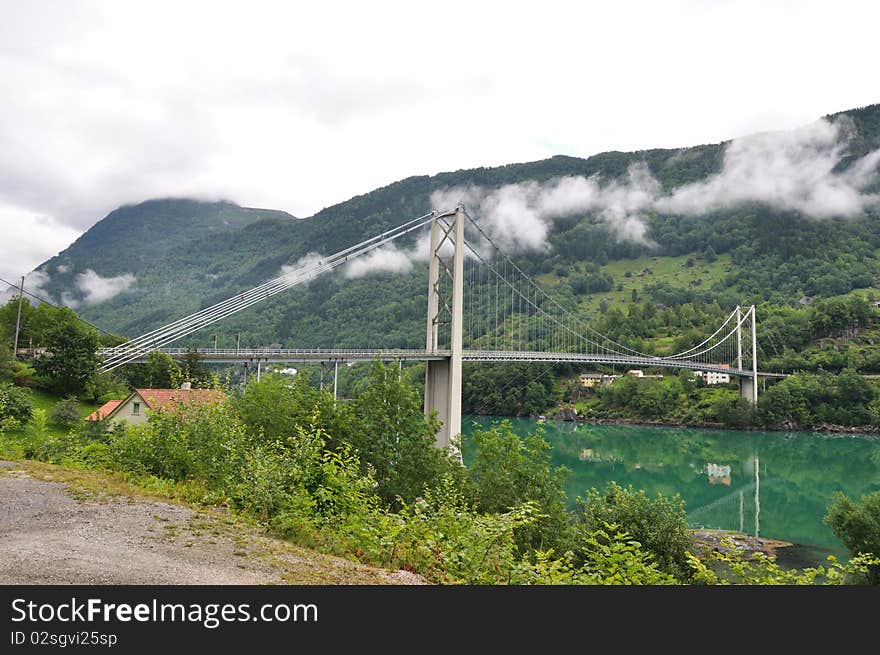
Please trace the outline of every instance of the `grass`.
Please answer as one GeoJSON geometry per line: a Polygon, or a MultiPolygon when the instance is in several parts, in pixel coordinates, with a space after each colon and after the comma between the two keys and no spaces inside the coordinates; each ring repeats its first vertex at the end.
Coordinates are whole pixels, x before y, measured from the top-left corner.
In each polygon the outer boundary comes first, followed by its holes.
{"type": "MultiPolygon", "coordinates": [[[[44,410],[49,418],[55,406],[62,399],[45,391],[38,389],[30,389],[35,408],[44,410]]],[[[100,404],[91,403],[78,400],[78,408],[80,416],[84,418],[100,407],[100,404]]],[[[47,424],[48,430],[48,434],[52,437],[57,437],[67,434],[68,429],[55,425],[50,419],[47,424]]],[[[24,435],[24,425],[16,430],[10,431],[8,435],[20,437],[24,435]]]]}
{"type": "Polygon", "coordinates": [[[636,289],[641,299],[643,288],[649,284],[664,282],[674,287],[707,289],[720,282],[731,267],[730,256],[725,254],[718,256],[716,260],[710,263],[697,256],[657,257],[643,256],[636,259],[615,260],[602,267],[602,271],[610,273],[615,281],[612,291],[590,294],[582,297],[578,308],[591,315],[598,314],[599,306],[604,298],[610,303],[632,303],[632,290],[636,289]],[[693,261],[693,266],[686,266],[689,260],[693,261]]]}

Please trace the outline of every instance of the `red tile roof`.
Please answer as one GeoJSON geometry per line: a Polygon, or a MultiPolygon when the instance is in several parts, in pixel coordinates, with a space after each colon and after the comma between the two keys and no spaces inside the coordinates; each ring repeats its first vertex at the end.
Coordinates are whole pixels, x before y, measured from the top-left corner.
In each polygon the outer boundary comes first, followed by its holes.
{"type": "Polygon", "coordinates": [[[136,389],[135,391],[144,401],[149,409],[156,410],[175,403],[196,404],[205,404],[218,403],[227,399],[223,391],[212,389],[136,389]]]}
{"type": "Polygon", "coordinates": [[[110,413],[118,407],[123,401],[121,400],[111,400],[104,404],[99,409],[87,416],[84,420],[91,421],[95,421],[102,420],[108,417],[110,413]]]}

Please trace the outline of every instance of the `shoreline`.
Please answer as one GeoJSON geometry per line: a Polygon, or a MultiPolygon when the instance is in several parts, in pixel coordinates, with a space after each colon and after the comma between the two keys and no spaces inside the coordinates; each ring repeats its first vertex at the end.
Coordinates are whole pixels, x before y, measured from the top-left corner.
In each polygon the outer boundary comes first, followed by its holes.
{"type": "MultiPolygon", "coordinates": [[[[880,433],[880,426],[845,426],[825,423],[817,426],[802,427],[793,424],[772,427],[756,426],[731,426],[720,423],[710,422],[687,422],[671,420],[644,419],[629,417],[590,417],[576,414],[572,408],[562,408],[543,416],[545,420],[602,425],[637,425],[657,427],[705,429],[750,432],[801,432],[834,435],[845,435],[879,437],[880,433]]],[[[528,416],[510,416],[504,418],[528,418],[537,421],[541,421],[541,416],[530,415],[528,416]]],[[[472,416],[483,416],[478,413],[472,416]]]]}

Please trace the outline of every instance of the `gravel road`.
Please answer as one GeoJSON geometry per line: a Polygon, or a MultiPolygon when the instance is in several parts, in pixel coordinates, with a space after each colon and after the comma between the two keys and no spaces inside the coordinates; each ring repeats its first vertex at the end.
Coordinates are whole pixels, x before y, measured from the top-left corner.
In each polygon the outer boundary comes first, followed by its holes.
{"type": "Polygon", "coordinates": [[[199,512],[173,504],[118,496],[96,500],[71,493],[64,484],[33,479],[13,462],[0,462],[0,584],[261,584],[294,583],[419,584],[419,577],[402,571],[390,572],[299,549],[284,542],[264,536],[258,529],[221,515],[199,512]]]}

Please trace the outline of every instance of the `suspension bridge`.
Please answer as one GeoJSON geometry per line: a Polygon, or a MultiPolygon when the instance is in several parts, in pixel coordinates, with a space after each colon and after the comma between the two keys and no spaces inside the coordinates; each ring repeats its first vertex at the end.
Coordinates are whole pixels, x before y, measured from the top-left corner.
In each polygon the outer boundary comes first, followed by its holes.
{"type": "Polygon", "coordinates": [[[104,370],[112,370],[126,364],[145,361],[150,352],[160,350],[177,357],[193,350],[169,347],[173,342],[370,253],[380,252],[404,236],[429,229],[426,334],[425,349],[297,349],[271,348],[200,349],[196,350],[207,363],[248,362],[258,368],[267,362],[333,362],[334,379],[340,363],[377,359],[426,361],[425,413],[437,412],[443,426],[437,436],[438,446],[447,446],[461,430],[462,363],[467,362],[530,362],[592,364],[698,370],[739,377],[741,395],[756,404],[759,377],[777,375],[758,371],[755,308],[737,306],[707,338],[680,352],[660,357],[634,349],[600,332],[542,288],[540,284],[517,265],[479,223],[460,206],[448,212],[433,211],[327,257],[305,263],[258,286],[144,334],[117,347],[100,350],[104,370]]]}

